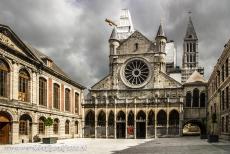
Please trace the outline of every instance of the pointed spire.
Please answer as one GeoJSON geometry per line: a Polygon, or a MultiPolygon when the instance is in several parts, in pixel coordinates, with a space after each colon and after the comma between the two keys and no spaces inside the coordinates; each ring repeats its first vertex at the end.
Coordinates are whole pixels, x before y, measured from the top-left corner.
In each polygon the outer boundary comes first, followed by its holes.
{"type": "MultiPolygon", "coordinates": [[[[192,40],[190,39],[195,40],[193,39],[198,40],[198,38],[196,34],[195,27],[194,29],[193,23],[191,17],[191,15],[189,15],[189,20],[186,32],[185,38],[183,39],[188,39],[192,40]]],[[[189,13],[191,13],[190,11],[189,13]]]]}
{"type": "Polygon", "coordinates": [[[163,27],[161,22],[160,24],[156,35],[156,39],[158,37],[165,37],[167,39],[164,32],[163,27]]]}
{"type": "Polygon", "coordinates": [[[119,40],[116,28],[117,27],[113,28],[112,32],[110,36],[109,40],[119,40]]]}

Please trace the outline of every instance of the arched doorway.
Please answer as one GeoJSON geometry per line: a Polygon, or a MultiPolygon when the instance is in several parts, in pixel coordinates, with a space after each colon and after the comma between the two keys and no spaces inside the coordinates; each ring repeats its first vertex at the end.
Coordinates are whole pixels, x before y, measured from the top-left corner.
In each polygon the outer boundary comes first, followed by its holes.
{"type": "Polygon", "coordinates": [[[22,143],[27,142],[32,142],[32,120],[31,116],[27,114],[24,114],[20,116],[19,123],[19,136],[22,142],[22,143]]]}
{"type": "Polygon", "coordinates": [[[165,111],[164,110],[160,110],[157,115],[157,135],[159,136],[166,135],[167,131],[167,115],[165,111]]]}
{"type": "Polygon", "coordinates": [[[97,137],[100,138],[105,138],[106,136],[106,115],[104,111],[100,111],[99,115],[98,113],[97,124],[97,137]]]}
{"type": "Polygon", "coordinates": [[[114,115],[113,111],[110,111],[108,118],[108,137],[110,138],[114,138],[114,121],[115,123],[114,115]]]}
{"type": "Polygon", "coordinates": [[[91,110],[86,114],[85,119],[84,135],[86,137],[95,137],[95,115],[94,111],[91,111],[91,110]]]}
{"type": "Polygon", "coordinates": [[[171,135],[179,135],[179,112],[175,110],[172,110],[169,114],[169,126],[168,133],[171,135]]]}
{"type": "Polygon", "coordinates": [[[145,138],[146,136],[146,115],[143,111],[139,111],[136,118],[137,118],[136,121],[136,138],[145,138]]]}
{"type": "Polygon", "coordinates": [[[11,125],[12,119],[9,113],[0,111],[0,145],[3,144],[10,144],[11,140],[11,125]]]}
{"type": "Polygon", "coordinates": [[[118,138],[125,138],[126,123],[125,113],[123,111],[119,111],[118,115],[117,116],[117,122],[116,127],[117,135],[116,133],[117,137],[118,138]]]}
{"type": "Polygon", "coordinates": [[[155,115],[153,111],[151,110],[148,115],[147,130],[148,137],[152,138],[153,137],[155,136],[155,115]]]}
{"type": "Polygon", "coordinates": [[[206,127],[204,123],[199,120],[190,120],[186,121],[183,125],[183,136],[197,136],[202,135],[200,136],[206,135],[206,127]]]}
{"type": "Polygon", "coordinates": [[[129,138],[134,138],[134,114],[131,110],[128,115],[128,121],[127,136],[129,138]]]}

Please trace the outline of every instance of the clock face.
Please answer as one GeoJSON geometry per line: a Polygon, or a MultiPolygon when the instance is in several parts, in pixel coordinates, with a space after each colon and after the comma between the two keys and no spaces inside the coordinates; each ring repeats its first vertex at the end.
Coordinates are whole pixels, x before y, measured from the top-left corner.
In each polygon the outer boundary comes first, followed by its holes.
{"type": "Polygon", "coordinates": [[[138,88],[142,86],[146,83],[150,76],[150,70],[148,65],[144,60],[137,58],[136,58],[132,60],[129,60],[126,64],[123,69],[123,77],[125,81],[126,85],[130,86],[128,87],[138,88]]]}

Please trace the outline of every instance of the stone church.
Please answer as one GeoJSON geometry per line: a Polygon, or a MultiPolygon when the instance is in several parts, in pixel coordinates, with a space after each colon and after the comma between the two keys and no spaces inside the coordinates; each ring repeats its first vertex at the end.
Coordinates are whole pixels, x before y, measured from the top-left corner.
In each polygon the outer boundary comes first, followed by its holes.
{"type": "Polygon", "coordinates": [[[186,34],[184,40],[183,65],[181,70],[176,64],[176,49],[173,41],[168,40],[162,24],[160,24],[156,34],[151,36],[155,39],[149,39],[140,32],[134,29],[129,11],[125,9],[121,11],[119,23],[114,28],[109,39],[109,73],[90,89],[84,104],[82,104],[83,110],[83,137],[108,138],[145,138],[162,137],[179,136],[183,135],[182,129],[187,123],[198,124],[202,135],[206,133],[205,121],[206,115],[206,82],[203,76],[203,69],[198,66],[198,39],[190,16],[186,34]]]}

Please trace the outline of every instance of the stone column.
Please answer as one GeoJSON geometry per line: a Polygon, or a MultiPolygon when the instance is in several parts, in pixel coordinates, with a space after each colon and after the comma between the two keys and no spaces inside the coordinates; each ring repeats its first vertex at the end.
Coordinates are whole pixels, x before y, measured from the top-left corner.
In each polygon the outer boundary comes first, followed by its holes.
{"type": "MultiPolygon", "coordinates": [[[[97,138],[97,115],[96,117],[97,113],[97,107],[95,103],[95,138],[97,138]]],[[[96,102],[97,104],[97,101],[96,102]]]]}
{"type": "Polygon", "coordinates": [[[154,125],[155,129],[154,127],[155,133],[155,140],[157,137],[157,108],[156,110],[157,106],[155,104],[155,110],[154,108],[155,115],[154,113],[155,119],[154,123],[155,123],[154,125]]]}
{"type": "Polygon", "coordinates": [[[19,138],[19,125],[18,121],[13,121],[11,125],[11,134],[10,135],[12,140],[11,141],[12,144],[15,144],[20,143],[19,138]]]}
{"type": "Polygon", "coordinates": [[[117,117],[116,104],[116,98],[114,101],[114,109],[115,107],[114,112],[114,138],[116,139],[117,138],[116,127],[117,127],[116,124],[116,118],[117,120],[116,116],[117,117]]]}
{"type": "Polygon", "coordinates": [[[136,98],[134,101],[134,109],[135,107],[134,112],[134,137],[136,140],[136,98]]]}
{"type": "Polygon", "coordinates": [[[108,101],[106,97],[106,105],[105,103],[106,107],[106,112],[105,110],[106,114],[106,127],[105,125],[106,133],[106,138],[108,138],[108,129],[107,131],[108,127],[108,111],[107,107],[108,101]]]}
{"type": "Polygon", "coordinates": [[[125,127],[126,125],[125,130],[125,138],[127,139],[128,138],[127,127],[128,127],[127,120],[128,119],[127,116],[128,116],[127,113],[127,105],[125,105],[125,127]]]}

